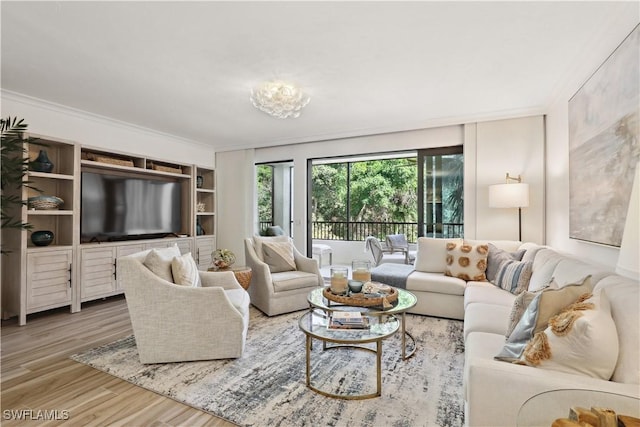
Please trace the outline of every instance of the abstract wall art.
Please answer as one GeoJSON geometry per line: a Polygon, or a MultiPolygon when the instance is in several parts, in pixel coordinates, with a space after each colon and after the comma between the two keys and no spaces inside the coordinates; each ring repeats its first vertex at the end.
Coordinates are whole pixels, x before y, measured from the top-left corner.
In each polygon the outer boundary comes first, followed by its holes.
{"type": "Polygon", "coordinates": [[[635,172],[640,156],[640,24],[627,37],[584,84],[569,101],[569,130],[570,238],[620,247],[635,172]]]}

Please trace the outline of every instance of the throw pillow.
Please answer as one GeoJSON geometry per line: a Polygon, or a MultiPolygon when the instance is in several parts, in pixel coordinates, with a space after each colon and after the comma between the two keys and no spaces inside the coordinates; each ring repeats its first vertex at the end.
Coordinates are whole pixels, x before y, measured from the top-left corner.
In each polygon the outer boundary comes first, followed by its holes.
{"type": "Polygon", "coordinates": [[[263,244],[267,242],[289,242],[289,237],[285,235],[280,236],[274,236],[268,237],[258,236],[254,236],[253,241],[254,239],[254,247],[257,257],[262,261],[264,261],[263,250],[263,244]]]}
{"type": "Polygon", "coordinates": [[[602,290],[593,295],[587,294],[558,314],[550,319],[549,325],[544,331],[537,333],[527,346],[520,360],[527,365],[574,374],[585,375],[606,380],[610,379],[616,366],[619,349],[618,336],[616,326],[612,318],[608,298],[602,290]]]}
{"type": "Polygon", "coordinates": [[[451,242],[462,243],[462,239],[448,239],[436,238],[418,237],[418,249],[414,265],[416,271],[438,273],[443,273],[446,268],[446,260],[447,254],[446,245],[451,242]]]}
{"type": "Polygon", "coordinates": [[[174,257],[180,256],[180,252],[178,247],[174,245],[170,247],[159,249],[153,249],[148,253],[143,262],[143,264],[159,277],[165,280],[173,283],[173,277],[171,268],[171,264],[174,257]]]}
{"type": "Polygon", "coordinates": [[[495,284],[501,288],[517,295],[524,291],[528,288],[529,283],[532,273],[532,262],[528,262],[511,260],[505,260],[502,263],[498,271],[495,284]]]}
{"type": "Polygon", "coordinates": [[[486,277],[485,273],[487,264],[488,249],[488,245],[484,244],[476,245],[471,245],[464,242],[460,243],[449,242],[446,247],[447,251],[445,275],[459,278],[466,281],[486,281],[486,277]]]}
{"type": "Polygon", "coordinates": [[[192,253],[187,253],[187,254],[173,258],[171,265],[172,272],[175,284],[184,286],[199,287],[201,286],[201,282],[200,277],[196,263],[191,254],[192,253]]]}
{"type": "Polygon", "coordinates": [[[514,301],[508,321],[507,329],[505,336],[508,338],[511,334],[531,302],[535,297],[537,295],[545,289],[552,288],[556,285],[553,281],[552,283],[545,286],[533,292],[524,291],[518,294],[514,301]]]}
{"type": "Polygon", "coordinates": [[[487,280],[495,284],[496,284],[495,280],[499,269],[502,262],[512,260],[521,261],[526,251],[524,249],[513,252],[508,252],[500,249],[491,243],[488,244],[489,250],[487,261],[487,268],[486,272],[487,280]]]}
{"type": "Polygon", "coordinates": [[[590,275],[580,284],[571,284],[559,289],[546,289],[535,296],[512,331],[501,351],[494,359],[511,362],[519,361],[526,346],[536,333],[543,331],[548,325],[549,319],[557,314],[564,308],[574,302],[579,296],[592,291],[590,275]]]}
{"type": "Polygon", "coordinates": [[[293,246],[291,242],[287,241],[288,242],[271,242],[263,243],[263,252],[264,262],[268,265],[271,272],[273,273],[296,270],[295,260],[293,250],[293,246]]]}

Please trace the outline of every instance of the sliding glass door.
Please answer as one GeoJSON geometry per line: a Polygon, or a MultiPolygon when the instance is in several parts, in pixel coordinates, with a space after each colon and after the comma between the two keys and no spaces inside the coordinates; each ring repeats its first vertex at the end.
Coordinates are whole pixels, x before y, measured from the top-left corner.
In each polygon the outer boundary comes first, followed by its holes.
{"type": "Polygon", "coordinates": [[[464,167],[463,146],[418,150],[418,236],[450,238],[455,237],[463,237],[464,233],[463,217],[464,209],[464,198],[463,189],[464,167]]]}

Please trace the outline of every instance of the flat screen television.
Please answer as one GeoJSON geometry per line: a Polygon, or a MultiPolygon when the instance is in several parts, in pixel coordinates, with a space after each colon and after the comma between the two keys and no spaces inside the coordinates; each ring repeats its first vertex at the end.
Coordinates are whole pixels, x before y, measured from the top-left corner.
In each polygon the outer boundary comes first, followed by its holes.
{"type": "Polygon", "coordinates": [[[181,233],[181,183],[147,178],[137,178],[89,172],[82,172],[81,183],[81,240],[85,242],[92,240],[122,240],[161,236],[181,233]]]}

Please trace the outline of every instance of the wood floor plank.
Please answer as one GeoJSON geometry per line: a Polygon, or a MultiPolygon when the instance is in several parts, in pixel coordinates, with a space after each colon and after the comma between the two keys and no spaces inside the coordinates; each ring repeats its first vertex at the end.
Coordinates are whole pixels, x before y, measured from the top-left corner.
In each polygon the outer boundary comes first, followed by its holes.
{"type": "Polygon", "coordinates": [[[126,337],[132,333],[128,312],[125,299],[121,296],[84,304],[80,312],[71,314],[67,308],[30,315],[26,326],[19,326],[16,318],[2,321],[1,338],[1,396],[0,407],[3,415],[2,426],[148,426],[152,427],[195,426],[227,427],[235,425],[225,420],[144,389],[69,359],[71,355],[126,337]],[[23,418],[40,414],[45,410],[51,414],[64,415],[64,411],[68,411],[69,419],[47,420],[27,420],[23,418]]]}

